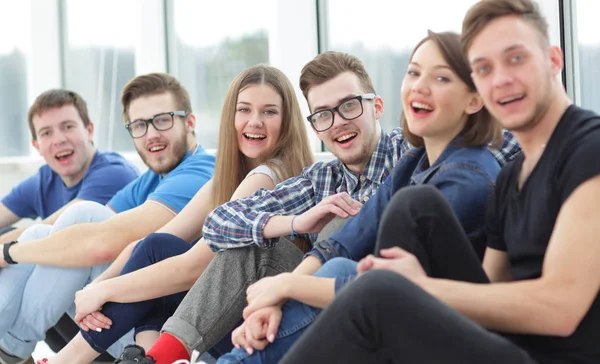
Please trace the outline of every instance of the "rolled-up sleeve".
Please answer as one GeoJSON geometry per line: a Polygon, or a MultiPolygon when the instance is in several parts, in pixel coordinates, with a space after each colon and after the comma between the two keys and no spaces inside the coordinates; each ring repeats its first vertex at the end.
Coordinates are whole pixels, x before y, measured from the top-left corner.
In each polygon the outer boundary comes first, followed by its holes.
{"type": "Polygon", "coordinates": [[[278,238],[266,239],[263,235],[264,227],[272,216],[279,215],[290,215],[301,214],[315,205],[314,188],[311,180],[303,176],[299,176],[287,180],[281,183],[273,190],[260,189],[249,197],[228,202],[218,207],[210,213],[206,219],[203,229],[203,237],[211,249],[216,252],[227,249],[239,248],[254,244],[262,248],[268,248],[274,246],[278,238]]]}

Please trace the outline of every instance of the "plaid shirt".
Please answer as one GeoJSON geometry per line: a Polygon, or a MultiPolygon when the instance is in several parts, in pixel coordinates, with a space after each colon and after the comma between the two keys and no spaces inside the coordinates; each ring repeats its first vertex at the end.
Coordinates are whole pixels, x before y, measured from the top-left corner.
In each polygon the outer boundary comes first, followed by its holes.
{"type": "MultiPolygon", "coordinates": [[[[340,192],[347,192],[353,199],[363,202],[375,194],[377,188],[390,173],[404,153],[411,147],[404,139],[400,128],[396,128],[389,134],[383,132],[372,156],[361,175],[354,174],[338,159],[326,162],[318,162],[304,169],[300,176],[291,178],[277,185],[274,190],[261,189],[249,197],[228,202],[218,207],[207,216],[203,229],[203,237],[213,252],[255,244],[262,248],[273,247],[279,238],[263,238],[263,228],[273,215],[297,215],[305,212],[319,203],[322,199],[340,192]]],[[[521,150],[510,133],[505,133],[505,141],[499,150],[490,149],[501,165],[513,158],[521,150]]],[[[313,243],[318,234],[309,234],[309,239],[313,243]]]]}

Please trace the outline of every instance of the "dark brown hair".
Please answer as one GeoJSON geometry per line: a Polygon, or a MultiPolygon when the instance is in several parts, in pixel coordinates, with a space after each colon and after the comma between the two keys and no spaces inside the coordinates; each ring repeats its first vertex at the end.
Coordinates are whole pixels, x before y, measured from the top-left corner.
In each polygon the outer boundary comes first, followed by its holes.
{"type": "Polygon", "coordinates": [[[191,113],[192,111],[189,94],[183,85],[174,77],[165,73],[149,73],[151,74],[141,75],[134,78],[127,83],[124,88],[121,95],[121,101],[123,108],[123,117],[126,122],[129,121],[128,111],[132,101],[143,96],[151,96],[168,92],[172,94],[175,100],[178,104],[177,106],[178,110],[182,110],[191,113]]]}
{"type": "Polygon", "coordinates": [[[463,21],[461,40],[463,50],[466,54],[470,47],[474,38],[492,21],[498,18],[506,16],[516,16],[521,18],[530,23],[538,32],[544,45],[549,45],[548,26],[547,22],[542,14],[537,3],[530,0],[481,0],[469,9],[463,21]]]}
{"type": "Polygon", "coordinates": [[[89,126],[90,120],[86,103],[80,95],[73,91],[61,89],[51,89],[39,95],[29,109],[28,114],[28,123],[33,140],[37,140],[37,134],[33,122],[33,118],[37,115],[39,115],[50,109],[59,108],[68,105],[73,105],[76,109],[83,122],[84,127],[89,126]]]}
{"type": "MultiPolygon", "coordinates": [[[[414,49],[410,57],[411,61],[418,48],[426,42],[431,41],[437,46],[448,65],[451,69],[468,88],[470,92],[476,92],[475,86],[471,78],[471,69],[465,55],[462,51],[458,34],[453,32],[445,32],[437,33],[429,30],[427,37],[420,41],[414,49]]],[[[486,145],[490,143],[500,143],[501,131],[500,125],[492,117],[486,108],[483,106],[481,110],[468,116],[462,135],[460,143],[464,146],[477,146],[486,145]]],[[[410,132],[404,112],[401,116],[401,122],[403,134],[408,142],[415,147],[420,147],[424,146],[423,138],[410,132]]]]}
{"type": "Polygon", "coordinates": [[[324,83],[332,79],[345,72],[350,72],[356,75],[360,83],[363,92],[368,93],[376,93],[374,89],[372,81],[366,70],[362,61],[355,57],[346,53],[338,52],[328,51],[318,55],[304,66],[301,72],[300,79],[300,88],[308,102],[307,95],[311,88],[324,83]]]}

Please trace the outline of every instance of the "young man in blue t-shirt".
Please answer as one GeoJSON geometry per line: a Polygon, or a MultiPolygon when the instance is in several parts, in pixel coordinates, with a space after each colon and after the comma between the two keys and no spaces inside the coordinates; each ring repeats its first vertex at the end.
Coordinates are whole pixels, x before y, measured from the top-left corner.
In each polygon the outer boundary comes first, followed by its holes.
{"type": "MultiPolygon", "coordinates": [[[[52,89],[40,94],[29,109],[28,122],[32,137],[32,144],[46,162],[37,173],[18,184],[0,201],[0,229],[6,229],[23,218],[41,218],[43,224],[53,224],[64,209],[75,202],[87,200],[105,204],[117,192],[138,176],[138,170],[117,153],[109,153],[98,151],[93,144],[94,125],[89,118],[86,102],[77,93],[67,90],[52,89]]],[[[0,243],[14,240],[20,236],[25,228],[18,228],[0,236],[0,243]]]]}
{"type": "MultiPolygon", "coordinates": [[[[136,77],[127,84],[122,92],[123,115],[137,151],[149,170],[114,196],[105,206],[94,202],[78,202],[64,211],[53,226],[37,225],[26,230],[19,240],[27,243],[6,243],[0,254],[0,266],[5,266],[0,275],[0,359],[7,363],[21,363],[33,352],[36,342],[43,339],[45,330],[50,327],[67,311],[73,316],[73,302],[75,293],[98,276],[127,245],[159,229],[174,217],[212,176],[215,159],[196,143],[195,120],[187,90],[173,77],[166,74],[149,74],[136,77]]],[[[119,342],[108,350],[111,354],[120,352],[123,346],[119,342]]],[[[126,343],[133,337],[126,337],[121,342],[126,343]]]]}

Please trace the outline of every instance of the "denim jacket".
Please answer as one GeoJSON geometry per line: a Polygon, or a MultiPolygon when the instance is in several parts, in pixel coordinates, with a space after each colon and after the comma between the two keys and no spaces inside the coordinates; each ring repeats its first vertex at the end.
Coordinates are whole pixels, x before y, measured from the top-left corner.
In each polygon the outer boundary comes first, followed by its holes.
{"type": "Polygon", "coordinates": [[[485,248],[485,235],[484,224],[485,208],[489,195],[493,189],[496,178],[500,170],[499,164],[487,147],[458,147],[459,137],[456,137],[445,149],[431,167],[424,148],[414,148],[406,152],[402,159],[372,197],[363,206],[358,215],[348,220],[345,225],[327,240],[316,242],[312,250],[306,254],[316,256],[322,263],[335,257],[343,257],[356,261],[374,252],[379,222],[384,210],[394,193],[401,188],[412,185],[429,184],[437,187],[448,200],[480,258],[485,248]]]}

